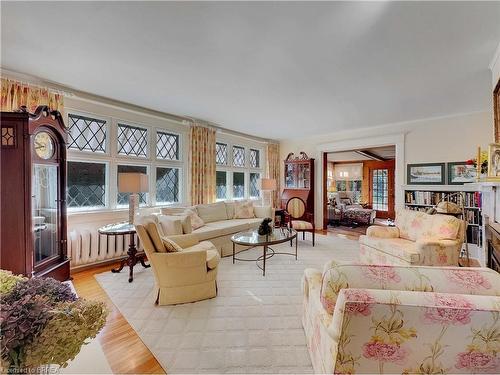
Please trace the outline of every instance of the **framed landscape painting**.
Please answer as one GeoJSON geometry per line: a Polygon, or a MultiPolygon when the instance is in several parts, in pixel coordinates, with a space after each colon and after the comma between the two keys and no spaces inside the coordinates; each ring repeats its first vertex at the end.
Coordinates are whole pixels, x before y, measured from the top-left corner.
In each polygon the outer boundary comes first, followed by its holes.
{"type": "Polygon", "coordinates": [[[441,185],[445,184],[445,163],[425,163],[421,164],[407,164],[407,184],[412,185],[441,185]]]}
{"type": "Polygon", "coordinates": [[[477,174],[477,169],[474,165],[463,162],[451,162],[447,164],[448,176],[448,184],[453,185],[461,185],[465,183],[469,183],[476,182],[477,174]]]}

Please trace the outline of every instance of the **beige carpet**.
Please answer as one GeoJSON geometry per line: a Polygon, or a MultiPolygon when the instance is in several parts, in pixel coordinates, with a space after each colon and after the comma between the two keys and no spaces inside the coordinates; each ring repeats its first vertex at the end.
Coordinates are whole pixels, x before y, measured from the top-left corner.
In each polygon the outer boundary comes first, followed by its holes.
{"type": "MultiPolygon", "coordinates": [[[[358,242],[331,236],[318,235],[316,245],[313,249],[310,241],[299,241],[299,259],[286,255],[276,255],[266,262],[266,276],[262,277],[262,272],[254,262],[238,262],[233,265],[230,258],[222,258],[218,276],[218,297],[209,300],[176,306],[154,306],[153,280],[152,270],[137,266],[133,283],[127,283],[127,273],[115,274],[108,272],[96,275],[97,280],[163,367],[169,373],[311,373],[312,369],[301,324],[301,277],[305,268],[313,267],[321,269],[324,263],[333,259],[340,261],[358,261],[358,242]]],[[[261,247],[239,253],[240,257],[255,258],[262,253],[261,247]]],[[[292,251],[288,244],[273,246],[278,251],[292,251]]]]}

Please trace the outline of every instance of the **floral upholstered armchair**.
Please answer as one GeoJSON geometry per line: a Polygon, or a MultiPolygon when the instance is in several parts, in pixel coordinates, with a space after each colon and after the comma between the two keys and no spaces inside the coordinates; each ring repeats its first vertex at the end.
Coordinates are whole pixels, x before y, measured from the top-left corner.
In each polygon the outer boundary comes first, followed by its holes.
{"type": "Polygon", "coordinates": [[[338,264],[331,262],[325,265],[323,272],[306,268],[303,279],[303,324],[315,373],[388,373],[500,373],[499,337],[500,319],[500,275],[491,269],[477,268],[372,265],[338,264]]]}
{"type": "Polygon", "coordinates": [[[363,263],[380,264],[421,265],[434,265],[438,266],[457,265],[464,238],[464,222],[452,216],[439,214],[435,215],[404,209],[399,209],[396,214],[395,227],[369,226],[367,233],[359,238],[360,248],[360,258],[363,263]]]}

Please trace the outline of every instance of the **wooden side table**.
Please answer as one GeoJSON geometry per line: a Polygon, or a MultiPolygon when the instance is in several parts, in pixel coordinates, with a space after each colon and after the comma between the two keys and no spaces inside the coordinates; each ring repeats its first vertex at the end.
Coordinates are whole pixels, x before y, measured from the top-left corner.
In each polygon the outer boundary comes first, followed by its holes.
{"type": "Polygon", "coordinates": [[[136,233],[134,225],[127,222],[121,222],[123,223],[118,223],[107,225],[98,229],[98,233],[108,236],[116,236],[120,235],[124,236],[128,234],[130,239],[127,253],[128,257],[122,259],[119,268],[110,270],[114,273],[120,273],[126,264],[129,268],[129,277],[128,281],[131,282],[133,281],[133,268],[139,261],[144,268],[148,268],[151,266],[145,263],[147,258],[144,252],[138,252],[135,243],[135,235],[136,233]]]}

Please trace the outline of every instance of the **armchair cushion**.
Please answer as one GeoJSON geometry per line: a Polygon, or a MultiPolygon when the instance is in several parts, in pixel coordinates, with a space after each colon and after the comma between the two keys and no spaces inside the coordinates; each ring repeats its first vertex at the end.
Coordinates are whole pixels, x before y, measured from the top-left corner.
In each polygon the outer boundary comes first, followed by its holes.
{"type": "Polygon", "coordinates": [[[146,225],[146,229],[153,243],[156,250],[156,251],[161,252],[166,252],[167,250],[163,242],[159,232],[157,224],[153,222],[148,222],[146,225]]]}
{"type": "Polygon", "coordinates": [[[312,223],[306,221],[298,220],[292,220],[291,223],[291,227],[296,230],[312,230],[313,228],[313,227],[312,223]]]}
{"type": "Polygon", "coordinates": [[[187,248],[183,248],[182,252],[206,251],[206,264],[208,269],[211,270],[215,269],[218,265],[221,259],[219,254],[215,246],[209,241],[202,241],[195,245],[187,248]]]}
{"type": "Polygon", "coordinates": [[[169,236],[169,239],[174,242],[178,245],[183,249],[185,249],[196,245],[200,242],[199,241],[197,236],[193,234],[190,234],[186,235],[181,235],[169,236]]]}

